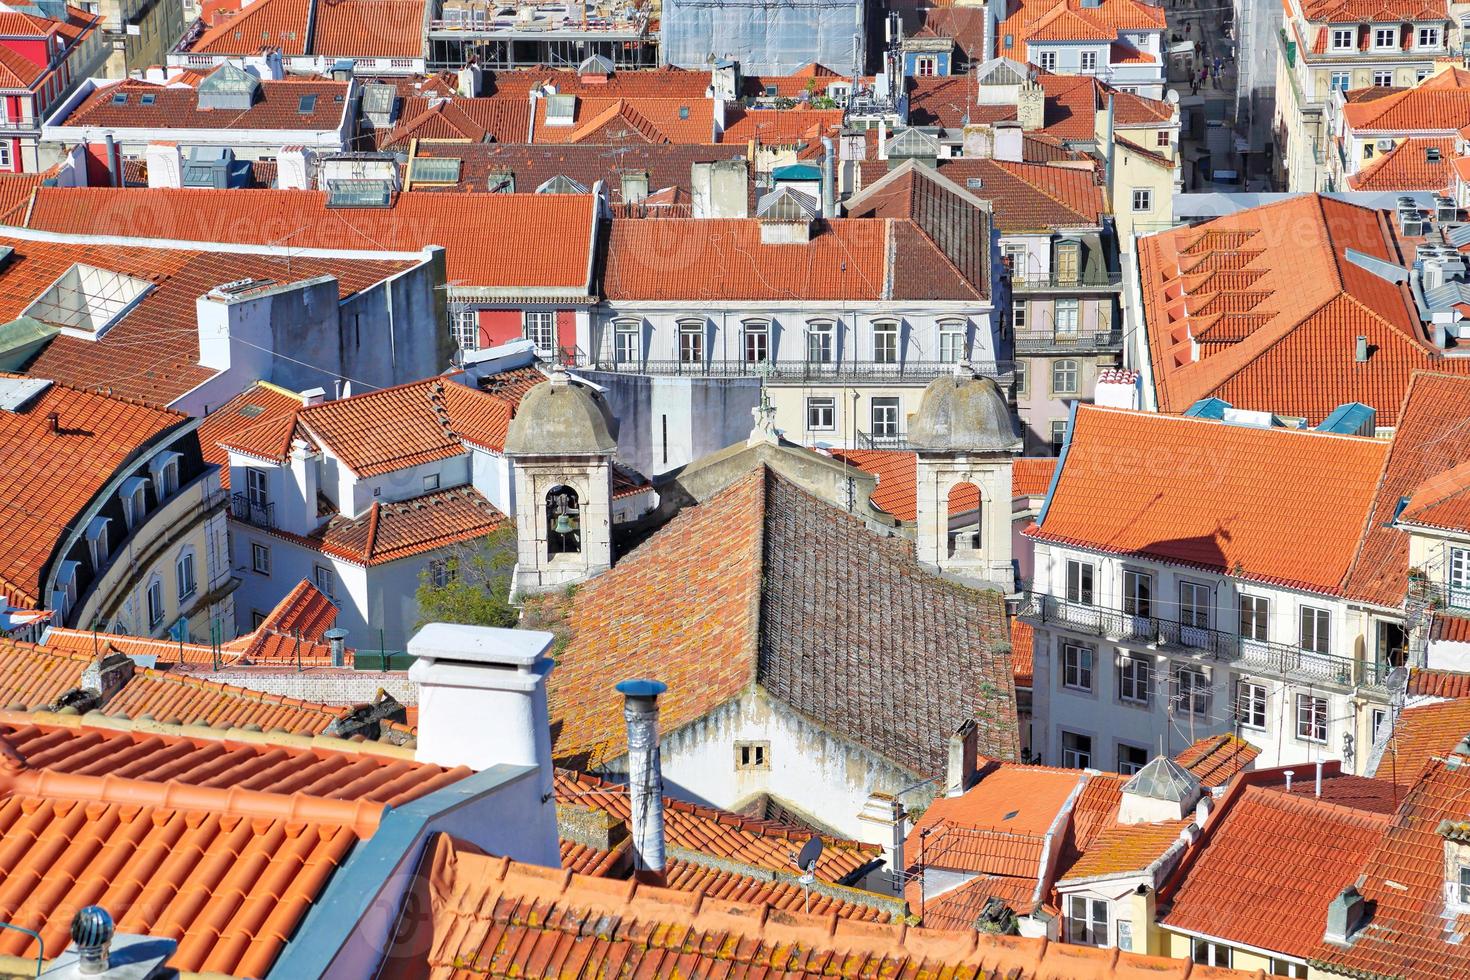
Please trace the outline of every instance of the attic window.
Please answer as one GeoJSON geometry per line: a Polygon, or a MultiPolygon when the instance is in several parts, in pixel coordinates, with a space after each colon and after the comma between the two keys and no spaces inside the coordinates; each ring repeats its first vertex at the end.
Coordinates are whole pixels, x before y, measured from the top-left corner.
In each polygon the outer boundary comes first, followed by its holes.
{"type": "Polygon", "coordinates": [[[769,769],[770,742],[737,742],[735,748],[735,765],[737,770],[758,770],[769,769]]]}
{"type": "Polygon", "coordinates": [[[124,92],[120,92],[113,95],[112,102],[117,105],[127,104],[128,100],[128,94],[124,92]]]}
{"type": "Polygon", "coordinates": [[[116,272],[76,262],[64,273],[24,311],[23,315],[60,328],[63,334],[87,340],[98,340],[130,311],[153,287],[152,283],[116,272]]]}
{"type": "Polygon", "coordinates": [[[765,86],[764,92],[766,97],[776,97],[778,94],[778,90],[776,86],[772,85],[765,86]]]}
{"type": "Polygon", "coordinates": [[[328,182],[328,199],[327,204],[328,208],[351,207],[366,207],[385,208],[391,205],[391,186],[388,180],[336,180],[328,182]]]}
{"type": "Polygon", "coordinates": [[[571,126],[575,117],[576,100],[575,96],[565,95],[555,95],[547,98],[545,118],[547,126],[571,126]]]}
{"type": "Polygon", "coordinates": [[[317,94],[299,96],[298,107],[298,113],[304,115],[309,114],[315,111],[317,100],[317,94]]]}
{"type": "Polygon", "coordinates": [[[970,177],[966,179],[966,187],[970,190],[979,190],[983,188],[983,179],[978,177],[970,177]]]}
{"type": "Polygon", "coordinates": [[[414,158],[411,168],[411,179],[414,183],[453,184],[459,181],[462,161],[454,156],[444,158],[414,158]]]}
{"type": "Polygon", "coordinates": [[[1441,153],[1440,148],[1431,146],[1425,148],[1425,156],[1426,162],[1433,163],[1438,163],[1441,159],[1441,153]]]}
{"type": "MultiPolygon", "coordinates": [[[[688,106],[680,106],[679,111],[679,117],[681,120],[685,120],[689,119],[690,111],[688,106]]],[[[1435,152],[1437,155],[1437,149],[1435,152]]]]}
{"type": "Polygon", "coordinates": [[[140,96],[140,104],[146,106],[155,104],[156,99],[156,95],[152,93],[145,93],[140,96]]]}

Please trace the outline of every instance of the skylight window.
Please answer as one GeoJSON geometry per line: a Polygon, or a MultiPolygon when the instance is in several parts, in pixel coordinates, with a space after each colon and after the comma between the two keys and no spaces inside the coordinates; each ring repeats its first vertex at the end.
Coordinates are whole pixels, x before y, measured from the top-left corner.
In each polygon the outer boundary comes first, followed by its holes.
{"type": "Polygon", "coordinates": [[[440,158],[414,158],[411,170],[411,180],[415,183],[451,184],[459,182],[462,160],[456,157],[442,157],[440,158]]]}
{"type": "Polygon", "coordinates": [[[156,96],[154,93],[145,93],[140,95],[140,104],[146,106],[155,104],[156,96]]]}
{"type": "Polygon", "coordinates": [[[127,104],[128,100],[128,94],[125,92],[119,92],[113,94],[112,103],[118,105],[127,104]]]}
{"type": "Polygon", "coordinates": [[[317,94],[301,95],[298,102],[298,113],[304,115],[310,114],[315,111],[317,100],[317,94]]]}
{"type": "Polygon", "coordinates": [[[679,111],[679,118],[682,120],[688,120],[690,113],[689,106],[680,106],[679,111]]]}
{"type": "Polygon", "coordinates": [[[550,126],[571,126],[574,120],[576,104],[576,97],[568,95],[555,95],[547,98],[546,115],[546,124],[550,126]]]}
{"type": "Polygon", "coordinates": [[[98,340],[153,289],[149,282],[116,272],[76,262],[24,311],[25,315],[60,328],[63,334],[87,340],[98,340]]]}
{"type": "Polygon", "coordinates": [[[385,208],[391,206],[392,186],[388,180],[334,180],[328,182],[328,207],[337,208],[359,207],[364,208],[385,208]]]}

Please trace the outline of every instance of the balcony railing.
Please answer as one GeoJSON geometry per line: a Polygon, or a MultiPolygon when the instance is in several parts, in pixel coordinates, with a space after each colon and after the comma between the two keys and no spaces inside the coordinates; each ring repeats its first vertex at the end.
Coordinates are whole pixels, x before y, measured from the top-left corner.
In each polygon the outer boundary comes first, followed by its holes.
{"type": "MultiPolygon", "coordinates": [[[[955,362],[906,360],[895,363],[845,360],[825,362],[756,362],[740,360],[700,360],[696,361],[643,359],[623,361],[590,357],[579,352],[566,362],[571,366],[585,369],[634,374],[720,378],[766,377],[774,383],[824,381],[885,381],[925,383],[955,370],[955,362]]],[[[970,367],[978,375],[994,378],[1005,378],[1013,373],[1014,361],[971,362],[970,367]]]]}
{"type": "Polygon", "coordinates": [[[275,524],[273,511],[273,503],[263,503],[250,500],[248,495],[244,493],[234,493],[231,498],[231,516],[238,520],[260,527],[268,529],[275,529],[275,524]]]}
{"type": "Polygon", "coordinates": [[[857,432],[858,449],[904,449],[908,448],[907,437],[905,433],[885,434],[861,431],[857,432]]]}
{"type": "Polygon", "coordinates": [[[1113,640],[1130,641],[1163,648],[1176,648],[1275,674],[1343,686],[1381,687],[1388,669],[1371,662],[1361,662],[1275,642],[1251,639],[1236,633],[1184,624],[1155,617],[1133,615],[1117,610],[1068,601],[1051,595],[1026,591],[1019,614],[1041,624],[1053,623],[1077,632],[1113,640]]]}
{"type": "Polygon", "coordinates": [[[1011,276],[1011,292],[1020,292],[1055,289],[1064,290],[1086,290],[1115,289],[1121,287],[1122,277],[1120,272],[1089,272],[1082,275],[1063,275],[1053,271],[1049,273],[1016,273],[1011,276]]]}
{"type": "Polygon", "coordinates": [[[1115,353],[1121,351],[1123,344],[1122,329],[1095,332],[1027,330],[1021,329],[1016,332],[1014,340],[1017,353],[1049,351],[1063,351],[1079,353],[1115,353]]]}

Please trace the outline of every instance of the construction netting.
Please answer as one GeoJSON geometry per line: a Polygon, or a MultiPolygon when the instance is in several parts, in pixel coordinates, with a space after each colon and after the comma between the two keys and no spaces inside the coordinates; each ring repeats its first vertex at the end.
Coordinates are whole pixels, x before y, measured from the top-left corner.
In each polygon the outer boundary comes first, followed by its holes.
{"type": "Polygon", "coordinates": [[[662,0],[662,57],[666,63],[688,68],[705,68],[714,60],[738,60],[742,74],[789,74],[814,61],[845,75],[865,63],[865,0],[662,0]]]}

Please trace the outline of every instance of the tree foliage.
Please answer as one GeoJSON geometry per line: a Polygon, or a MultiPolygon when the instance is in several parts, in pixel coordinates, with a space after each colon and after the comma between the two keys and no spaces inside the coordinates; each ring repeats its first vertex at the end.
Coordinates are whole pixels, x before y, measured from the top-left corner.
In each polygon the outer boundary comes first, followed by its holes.
{"type": "Polygon", "coordinates": [[[513,528],[507,527],[456,549],[443,559],[444,565],[436,567],[433,562],[421,572],[416,595],[419,611],[419,627],[431,622],[439,622],[498,627],[515,627],[519,617],[518,611],[509,601],[511,575],[515,561],[516,536],[513,528]]]}

